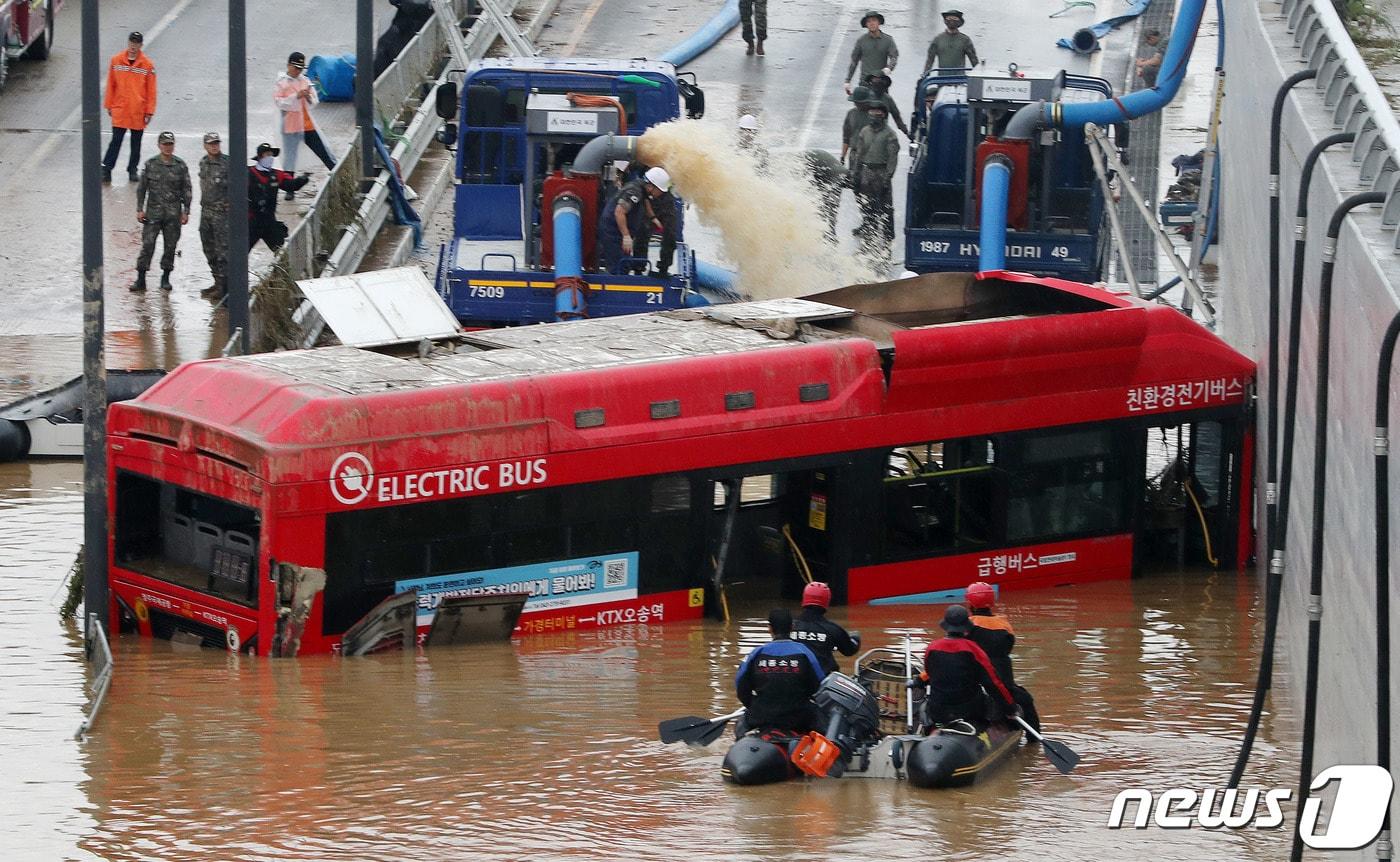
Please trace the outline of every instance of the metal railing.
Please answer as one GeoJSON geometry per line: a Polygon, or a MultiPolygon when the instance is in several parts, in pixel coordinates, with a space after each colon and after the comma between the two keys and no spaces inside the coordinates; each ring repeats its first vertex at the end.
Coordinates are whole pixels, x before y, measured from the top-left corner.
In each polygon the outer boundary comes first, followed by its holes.
{"type": "MultiPolygon", "coordinates": [[[[339,236],[322,267],[316,269],[317,254],[325,252],[313,243],[324,234],[316,220],[320,195],[298,229],[308,233],[294,253],[289,236],[289,274],[293,280],[355,272],[390,214],[388,173],[381,171],[365,195],[355,217],[339,236]],[[305,268],[293,267],[293,257],[305,268]]],[[[419,87],[441,85],[454,70],[451,62],[435,79],[431,77],[449,48],[444,30],[435,15],[405,48],[399,59],[376,80],[376,104],[390,104],[381,97],[381,84],[385,93],[399,93],[395,116],[403,105],[417,100],[419,87]],[[425,70],[415,79],[413,69],[425,70]]],[[[432,98],[423,98],[400,140],[391,148],[391,157],[398,162],[403,178],[409,178],[442,122],[436,115],[432,98]]],[[[504,38],[494,16],[482,15],[464,38],[467,56],[472,61],[483,58],[497,40],[504,38]]],[[[301,331],[299,346],[306,347],[315,343],[324,325],[309,303],[302,302],[292,319],[301,331]]],[[[531,41],[539,35],[560,0],[544,0],[523,34],[515,33],[531,41]]],[[[519,4],[519,0],[497,0],[502,19],[508,20],[519,4]]],[[[322,190],[322,194],[333,185],[333,178],[322,190]]]]}
{"type": "Polygon", "coordinates": [[[101,624],[98,615],[89,613],[87,629],[91,639],[89,646],[91,652],[90,663],[94,676],[91,687],[93,694],[92,704],[86,716],[75,734],[75,739],[81,739],[94,725],[109,688],[113,669],[113,658],[104,628],[101,624]]]}
{"type": "MultiPolygon", "coordinates": [[[[1351,160],[1358,166],[1360,182],[1387,195],[1381,218],[1383,226],[1390,229],[1400,226],[1400,195],[1396,194],[1400,181],[1400,130],[1391,108],[1330,0],[1282,0],[1282,10],[1305,65],[1318,71],[1315,84],[1332,113],[1333,125],[1340,131],[1356,133],[1351,160]]],[[[1394,245],[1400,250],[1400,231],[1396,231],[1394,245]]]]}

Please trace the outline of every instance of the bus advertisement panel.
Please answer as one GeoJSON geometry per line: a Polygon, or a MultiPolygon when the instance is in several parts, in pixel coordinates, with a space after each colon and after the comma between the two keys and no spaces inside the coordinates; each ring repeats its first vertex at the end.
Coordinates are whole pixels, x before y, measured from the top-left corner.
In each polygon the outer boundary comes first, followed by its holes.
{"type": "Polygon", "coordinates": [[[394,592],[418,591],[417,625],[420,629],[430,625],[442,600],[449,597],[490,595],[508,593],[529,593],[524,612],[533,613],[629,600],[637,597],[638,553],[630,552],[589,558],[583,558],[442,576],[397,581],[394,592]]]}

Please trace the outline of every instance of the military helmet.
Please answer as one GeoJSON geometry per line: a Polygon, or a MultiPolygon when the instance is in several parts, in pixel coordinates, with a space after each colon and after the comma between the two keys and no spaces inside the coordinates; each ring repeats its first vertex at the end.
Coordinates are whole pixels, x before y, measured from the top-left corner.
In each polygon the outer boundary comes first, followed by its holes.
{"type": "Polygon", "coordinates": [[[866,103],[879,102],[879,100],[871,89],[863,85],[860,85],[853,88],[847,100],[863,106],[866,103]]]}

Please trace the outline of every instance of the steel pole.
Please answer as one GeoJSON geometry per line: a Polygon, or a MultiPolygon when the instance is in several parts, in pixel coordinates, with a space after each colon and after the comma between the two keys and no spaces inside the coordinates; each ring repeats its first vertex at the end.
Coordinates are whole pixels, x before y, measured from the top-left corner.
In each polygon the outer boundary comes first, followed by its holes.
{"type": "Polygon", "coordinates": [[[373,18],[371,0],[357,0],[357,19],[356,30],[357,48],[355,92],[357,123],[359,127],[362,171],[361,189],[367,190],[375,174],[373,75],[373,18]]]}
{"type": "Polygon", "coordinates": [[[108,565],[105,435],[107,396],[104,344],[104,296],[102,192],[100,170],[102,128],[100,86],[102,75],[99,38],[99,0],[83,0],[81,46],[83,257],[84,489],[84,536],[83,583],[85,603],[85,643],[90,647],[96,634],[92,627],[105,627],[108,611],[107,571],[108,565]]]}
{"type": "Polygon", "coordinates": [[[250,324],[250,294],[248,264],[248,210],[248,149],[247,134],[246,17],[245,0],[229,0],[228,39],[229,61],[228,95],[229,115],[228,153],[229,159],[228,206],[227,302],[230,339],[236,341],[240,354],[251,353],[250,324]]]}

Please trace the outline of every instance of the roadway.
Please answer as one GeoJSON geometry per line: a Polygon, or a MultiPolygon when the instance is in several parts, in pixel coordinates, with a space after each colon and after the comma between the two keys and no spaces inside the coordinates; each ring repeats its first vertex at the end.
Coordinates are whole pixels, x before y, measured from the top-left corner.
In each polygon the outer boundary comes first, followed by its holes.
{"type": "MultiPolygon", "coordinates": [[[[57,15],[55,48],[46,63],[15,62],[0,100],[0,209],[6,224],[0,244],[0,403],[80,374],[82,252],[80,39],[80,1],[69,0],[57,15]]],[[[158,75],[158,107],[142,146],[143,158],[155,155],[155,133],[168,128],[177,135],[176,153],[189,164],[195,189],[195,210],[180,240],[172,293],[162,292],[153,282],[145,294],[129,293],[142,230],[135,218],[135,185],[126,181],[124,148],[112,184],[103,188],[108,361],[111,367],[172,367],[180,361],[217,354],[226,340],[223,309],[198,294],[210,282],[198,235],[197,169],[204,131],[217,130],[227,137],[227,5],[217,0],[178,0],[168,5],[134,0],[103,0],[100,13],[102,63],[124,47],[127,32],[141,30],[158,75]]],[[[279,145],[278,114],[269,94],[292,49],[311,55],[354,52],[354,4],[328,5],[310,0],[248,0],[247,90],[249,149],[265,139],[279,145]]],[[[353,104],[322,104],[316,117],[333,154],[340,157],[354,136],[353,104]]],[[[297,166],[312,173],[313,181],[294,201],[280,203],[282,219],[293,226],[327,172],[304,147],[297,166]]],[[[385,3],[376,3],[376,35],[395,11],[385,3]]],[[[272,256],[260,244],[249,264],[266,267],[272,256]]],[[[108,140],[104,114],[103,147],[108,140]]]]}
{"type": "MultiPolygon", "coordinates": [[[[840,154],[842,121],[849,107],[842,86],[854,40],[862,33],[860,18],[872,8],[886,17],[883,29],[893,37],[900,52],[891,91],[907,123],[929,42],[943,27],[939,10],[954,7],[965,13],[965,27],[987,69],[1005,68],[1014,61],[1022,70],[1058,70],[1102,76],[1118,87],[1125,80],[1137,37],[1133,27],[1117,31],[1103,41],[1105,50],[1087,57],[1056,47],[1054,41],[1107,15],[1079,6],[1051,20],[1048,16],[1066,5],[1059,0],[1047,0],[1038,11],[1008,16],[1004,3],[982,0],[938,3],[920,0],[883,4],[869,0],[771,0],[764,56],[747,56],[738,27],[683,70],[696,73],[706,96],[706,119],[732,126],[743,113],[754,113],[763,125],[761,136],[769,151],[778,154],[818,147],[840,154]]],[[[625,0],[564,0],[538,42],[545,55],[612,57],[657,56],[693,32],[711,16],[720,3],[686,4],[671,2],[643,5],[625,0]]],[[[854,253],[856,244],[849,230],[859,222],[854,199],[844,194],[837,233],[844,250],[854,253]]],[[[895,179],[896,224],[902,223],[906,160],[895,179]]],[[[706,232],[686,232],[705,257],[706,232]]],[[[894,258],[902,261],[902,239],[897,237],[894,258]]]]}

